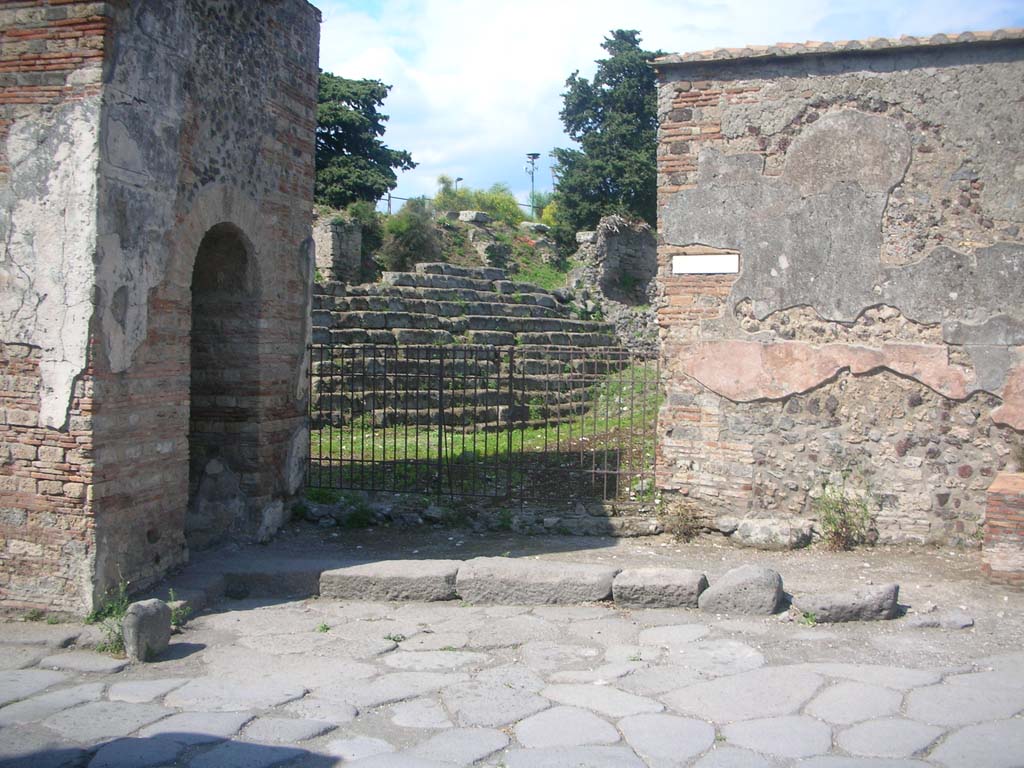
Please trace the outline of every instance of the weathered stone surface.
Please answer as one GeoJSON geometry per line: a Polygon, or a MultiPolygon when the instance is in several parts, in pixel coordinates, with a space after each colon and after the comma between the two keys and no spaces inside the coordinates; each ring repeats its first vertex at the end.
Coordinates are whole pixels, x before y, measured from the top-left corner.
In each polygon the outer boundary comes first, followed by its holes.
{"type": "Polygon", "coordinates": [[[456,560],[392,560],[347,567],[323,572],[320,578],[320,593],[322,597],[351,600],[397,600],[438,601],[451,600],[456,597],[456,578],[461,562],[456,560]]]}
{"type": "Polygon", "coordinates": [[[1024,709],[1024,690],[1018,686],[1001,686],[992,678],[964,674],[959,681],[952,677],[942,684],[916,689],[910,692],[906,700],[905,715],[920,722],[937,725],[964,725],[994,719],[1011,717],[1024,709]]]}
{"type": "Polygon", "coordinates": [[[408,750],[408,754],[424,759],[466,765],[470,765],[505,747],[509,742],[508,735],[498,730],[477,728],[445,730],[408,750]]]}
{"type": "Polygon", "coordinates": [[[492,218],[488,213],[481,211],[465,210],[463,211],[459,211],[459,220],[465,222],[486,223],[491,222],[492,218]]]}
{"type": "Polygon", "coordinates": [[[947,611],[935,612],[908,617],[905,625],[910,628],[968,629],[974,625],[974,619],[965,611],[957,609],[947,611]]]}
{"type": "Polygon", "coordinates": [[[291,713],[300,717],[340,724],[351,722],[358,714],[358,708],[349,702],[321,698],[312,695],[308,695],[290,702],[283,707],[284,711],[291,713]]]}
{"type": "Polygon", "coordinates": [[[613,582],[613,597],[616,604],[626,607],[645,607],[662,608],[685,607],[696,608],[699,595],[708,587],[707,577],[702,572],[686,569],[664,568],[639,568],[637,569],[625,569],[616,576],[613,582]]]}
{"type": "Polygon", "coordinates": [[[576,707],[557,706],[520,721],[515,727],[515,737],[522,746],[529,748],[541,748],[561,746],[577,746],[616,743],[619,739],[619,734],[612,725],[590,712],[576,707]]]}
{"type": "Polygon", "coordinates": [[[678,712],[712,720],[720,723],[793,714],[812,698],[824,681],[819,675],[793,667],[769,667],[695,684],[661,697],[667,705],[678,712]]]}
{"type": "Polygon", "coordinates": [[[351,738],[339,739],[329,742],[326,747],[327,754],[352,762],[377,755],[392,753],[396,750],[393,745],[384,740],[365,736],[356,736],[351,738]]]}
{"type": "Polygon", "coordinates": [[[833,724],[850,724],[897,713],[903,698],[901,694],[890,689],[853,682],[843,682],[828,688],[823,691],[805,707],[806,713],[833,724]]]}
{"type": "Polygon", "coordinates": [[[468,603],[493,603],[515,605],[534,605],[584,602],[605,600],[611,597],[613,580],[619,569],[598,565],[503,558],[476,558],[463,564],[459,569],[457,579],[457,593],[468,603]]]}
{"type": "Polygon", "coordinates": [[[151,599],[132,603],[128,608],[122,621],[122,627],[126,654],[130,660],[143,662],[152,660],[166,649],[169,643],[171,632],[171,612],[169,607],[163,600],[151,599]]]}
{"type": "Polygon", "coordinates": [[[743,546],[766,550],[785,550],[801,548],[810,544],[812,536],[812,527],[809,522],[796,520],[780,520],[769,518],[745,518],[738,523],[729,540],[743,546]]]}
{"type": "Polygon", "coordinates": [[[304,687],[287,682],[270,679],[264,679],[246,683],[209,677],[200,677],[192,680],[180,688],[170,692],[165,698],[165,705],[183,709],[195,709],[209,711],[240,711],[254,709],[264,709],[285,703],[301,697],[307,692],[304,687]]]}
{"type": "Polygon", "coordinates": [[[211,743],[234,736],[253,715],[248,712],[188,712],[177,714],[173,714],[139,731],[139,736],[148,739],[166,739],[187,745],[195,745],[211,743]]]}
{"type": "Polygon", "coordinates": [[[895,717],[867,721],[842,731],[838,734],[837,743],[843,749],[853,755],[896,758],[910,757],[923,752],[945,731],[941,728],[895,717]]]}
{"type": "Polygon", "coordinates": [[[954,768],[961,766],[969,766],[973,768],[1007,768],[1020,764],[1020,758],[1024,753],[1024,720],[1012,719],[966,727],[954,733],[931,753],[930,758],[942,765],[954,768]]]}
{"type": "Polygon", "coordinates": [[[599,746],[586,746],[582,747],[556,747],[540,749],[510,749],[507,754],[507,768],[578,768],[583,765],[589,768],[644,768],[644,764],[631,749],[623,747],[599,746]]]}
{"type": "Polygon", "coordinates": [[[127,661],[113,658],[106,655],[90,651],[70,651],[43,658],[38,665],[44,668],[90,673],[112,673],[120,671],[128,665],[127,661]]]}
{"type": "Polygon", "coordinates": [[[481,653],[437,650],[439,651],[418,651],[414,652],[396,651],[385,656],[383,660],[386,665],[393,668],[412,671],[431,671],[459,669],[465,667],[480,667],[490,660],[489,656],[481,653]]]}
{"type": "Polygon", "coordinates": [[[511,685],[496,686],[489,682],[482,682],[478,679],[473,681],[451,686],[442,691],[442,700],[461,726],[497,727],[507,725],[548,708],[551,704],[549,700],[529,690],[511,685]]]}
{"type": "Polygon", "coordinates": [[[719,613],[766,614],[774,613],[780,608],[783,597],[783,586],[781,576],[775,571],[767,567],[752,565],[744,565],[727,572],[702,593],[699,599],[699,605],[702,610],[719,613]]]}
{"type": "Polygon", "coordinates": [[[789,716],[745,721],[724,726],[722,731],[728,741],[741,747],[785,758],[799,758],[828,753],[832,743],[831,729],[826,725],[806,716],[789,716]]]}
{"type": "Polygon", "coordinates": [[[673,625],[656,627],[643,630],[639,635],[638,642],[642,645],[660,646],[674,649],[678,647],[683,647],[707,635],[709,631],[707,626],[699,624],[686,624],[684,625],[673,625]]]}
{"type": "Polygon", "coordinates": [[[98,701],[102,698],[104,685],[98,683],[91,683],[64,688],[33,696],[0,709],[0,726],[8,726],[16,724],[25,724],[40,721],[53,714],[87,702],[98,701]]]}
{"type": "Polygon", "coordinates": [[[260,744],[252,744],[236,741],[228,741],[196,756],[190,762],[190,768],[269,768],[290,761],[307,754],[304,750],[292,747],[280,746],[268,746],[260,744]]]}
{"type": "Polygon", "coordinates": [[[620,618],[603,618],[601,619],[585,620],[572,623],[569,628],[572,634],[583,639],[601,645],[607,646],[633,643],[636,639],[640,628],[635,622],[620,618]]]}
{"type": "Polygon", "coordinates": [[[53,625],[37,622],[0,622],[0,646],[9,645],[36,645],[57,648],[67,647],[78,638],[82,631],[82,627],[70,627],[66,625],[53,625]]]}
{"type": "MultiPolygon", "coordinates": [[[[615,681],[616,686],[629,692],[648,697],[655,696],[682,688],[707,679],[701,670],[687,666],[663,665],[657,665],[643,669],[639,669],[615,681]]],[[[558,679],[552,678],[552,682],[571,682],[563,677],[558,679]]],[[[575,682],[585,682],[581,680],[575,682]]]]}
{"type": "Polygon", "coordinates": [[[120,702],[90,702],[55,714],[45,719],[42,724],[59,733],[65,738],[73,742],[96,743],[104,740],[126,736],[147,725],[172,714],[170,710],[151,704],[131,704],[120,702]]]}
{"type": "Polygon", "coordinates": [[[185,749],[187,745],[168,739],[147,739],[126,738],[113,741],[101,747],[89,763],[89,768],[146,768],[173,763],[185,749]]]}
{"type": "Polygon", "coordinates": [[[49,655],[49,650],[41,646],[35,645],[25,645],[5,644],[0,647],[0,671],[23,669],[34,666],[43,658],[49,655]]]}
{"type": "Polygon", "coordinates": [[[107,696],[111,701],[122,701],[132,703],[144,703],[152,701],[181,686],[188,682],[188,678],[171,678],[169,679],[143,680],[114,683],[109,688],[107,696]]]}
{"type": "Polygon", "coordinates": [[[898,613],[898,601],[899,587],[896,583],[867,587],[844,593],[799,595],[794,598],[794,605],[801,612],[813,615],[816,623],[834,623],[838,622],[883,620],[895,618],[898,613]]]}
{"type": "Polygon", "coordinates": [[[384,675],[372,681],[343,686],[339,690],[323,689],[316,691],[317,695],[326,698],[334,698],[351,703],[362,709],[368,709],[417,697],[434,692],[446,687],[467,681],[469,676],[462,673],[412,672],[397,672],[384,675]]]}
{"type": "Polygon", "coordinates": [[[550,685],[542,691],[542,695],[558,703],[592,710],[612,718],[618,718],[645,713],[659,713],[665,708],[659,701],[625,692],[609,686],[570,684],[550,685]]]}
{"type": "Polygon", "coordinates": [[[263,743],[269,742],[273,743],[292,744],[314,738],[330,731],[336,727],[335,723],[308,719],[300,719],[267,716],[256,718],[245,727],[244,735],[247,739],[263,743]]]}
{"type": "Polygon", "coordinates": [[[871,685],[881,686],[898,690],[906,690],[917,687],[933,685],[941,680],[941,674],[935,671],[914,669],[884,665],[859,664],[822,662],[794,665],[790,669],[800,669],[831,677],[847,679],[871,685]]]}
{"type": "Polygon", "coordinates": [[[407,728],[432,729],[451,728],[453,724],[437,701],[430,699],[424,698],[395,704],[391,710],[391,719],[394,724],[407,728]]]}
{"type": "Polygon", "coordinates": [[[715,728],[706,722],[663,714],[643,714],[624,718],[617,723],[627,742],[652,768],[668,768],[679,765],[709,748],[715,742],[715,728]]]}
{"type": "Polygon", "coordinates": [[[729,746],[717,746],[695,764],[695,768],[775,768],[776,763],[763,756],[753,752],[729,746]]]}
{"type": "Polygon", "coordinates": [[[28,697],[64,680],[67,676],[61,672],[35,669],[0,672],[0,706],[28,697]]]}

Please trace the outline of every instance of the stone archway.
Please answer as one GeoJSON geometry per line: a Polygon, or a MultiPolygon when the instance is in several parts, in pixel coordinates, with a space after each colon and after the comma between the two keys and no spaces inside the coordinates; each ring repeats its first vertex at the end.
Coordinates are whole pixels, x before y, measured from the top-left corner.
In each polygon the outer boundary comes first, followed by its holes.
{"type": "Polygon", "coordinates": [[[185,536],[190,547],[204,547],[247,524],[247,500],[259,491],[259,397],[260,393],[259,338],[260,295],[253,247],[242,231],[234,224],[220,223],[207,230],[199,246],[193,270],[191,285],[190,379],[189,402],[189,481],[185,536]]]}

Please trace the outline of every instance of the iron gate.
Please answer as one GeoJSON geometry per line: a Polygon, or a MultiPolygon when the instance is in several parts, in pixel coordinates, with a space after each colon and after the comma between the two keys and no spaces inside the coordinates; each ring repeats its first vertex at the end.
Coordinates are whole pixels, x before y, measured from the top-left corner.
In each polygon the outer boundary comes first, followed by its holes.
{"type": "Polygon", "coordinates": [[[310,346],[310,446],[307,483],[312,488],[419,493],[528,500],[566,500],[571,498],[644,499],[653,494],[655,423],[659,401],[658,360],[621,349],[591,348],[536,348],[468,346],[322,345],[310,346]]]}

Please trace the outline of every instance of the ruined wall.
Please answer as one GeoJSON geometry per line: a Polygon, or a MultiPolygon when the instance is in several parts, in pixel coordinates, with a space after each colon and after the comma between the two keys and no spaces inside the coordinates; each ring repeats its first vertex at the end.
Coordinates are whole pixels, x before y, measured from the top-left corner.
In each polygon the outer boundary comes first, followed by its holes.
{"type": "Polygon", "coordinates": [[[781,48],[665,58],[660,63],[659,219],[662,346],[668,398],[661,414],[660,486],[688,495],[726,531],[749,543],[792,544],[814,515],[811,500],[826,479],[837,484],[846,470],[853,490],[870,494],[881,540],[977,541],[987,487],[1024,431],[1024,141],[1020,128],[1020,106],[1024,93],[1024,45],[1018,32],[948,40],[852,43],[846,48],[781,48]],[[739,273],[686,274],[703,254],[738,254],[739,273]]]}
{"type": "Polygon", "coordinates": [[[313,235],[315,250],[316,269],[322,281],[352,283],[362,282],[363,265],[362,260],[362,228],[357,222],[347,220],[336,214],[332,216],[318,216],[313,225],[313,235]]]}
{"type": "MultiPolygon", "coordinates": [[[[268,536],[284,519],[283,501],[299,487],[305,438],[303,354],[308,333],[312,255],[310,235],[319,13],[304,0],[250,3],[239,0],[189,0],[178,3],[23,3],[6,25],[4,62],[11,38],[35,39],[39,28],[81,15],[96,26],[95,38],[56,38],[93,53],[65,73],[69,87],[49,87],[53,64],[42,65],[52,104],[14,114],[5,127],[7,157],[26,147],[28,161],[10,162],[11,194],[3,201],[6,218],[3,340],[21,343],[5,357],[24,413],[38,412],[39,427],[32,436],[40,447],[63,446],[61,470],[83,479],[62,485],[65,497],[78,492],[77,520],[54,517],[50,484],[18,498],[3,533],[8,553],[3,562],[3,602],[85,610],[121,578],[140,588],[187,559],[187,510],[201,508],[190,495],[189,438],[197,429],[192,408],[193,271],[203,238],[217,226],[230,228],[246,249],[238,282],[249,286],[245,312],[207,313],[208,358],[228,360],[221,378],[234,384],[215,398],[230,457],[197,470],[233,474],[240,501],[234,518],[204,527],[204,543],[228,535],[268,536]],[[48,554],[74,524],[87,555],[63,551],[59,567],[41,559],[35,572],[74,571],[75,585],[44,584],[36,577],[23,539],[36,538],[48,554]],[[39,526],[22,517],[45,507],[39,526]],[[42,201],[28,211],[35,183],[42,201]]],[[[11,57],[20,83],[24,49],[14,48],[11,57]]]]}

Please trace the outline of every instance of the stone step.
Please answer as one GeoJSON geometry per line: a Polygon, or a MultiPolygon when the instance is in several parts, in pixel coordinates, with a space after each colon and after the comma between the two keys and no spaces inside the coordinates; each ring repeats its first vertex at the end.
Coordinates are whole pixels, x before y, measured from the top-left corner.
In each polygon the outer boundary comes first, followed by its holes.
{"type": "Polygon", "coordinates": [[[402,284],[394,285],[384,285],[375,283],[356,286],[350,286],[342,296],[384,296],[390,298],[415,298],[439,301],[498,302],[543,306],[552,309],[558,309],[567,314],[571,311],[568,306],[560,303],[549,293],[540,291],[532,292],[515,292],[500,294],[493,291],[464,288],[445,288],[415,287],[402,284]]]}
{"type": "Polygon", "coordinates": [[[512,333],[535,332],[588,333],[594,332],[613,334],[613,326],[607,323],[554,317],[512,317],[481,314],[465,314],[457,316],[442,316],[436,313],[419,313],[408,311],[342,311],[313,310],[312,317],[313,327],[336,329],[354,328],[371,329],[415,328],[420,329],[444,329],[455,335],[460,335],[468,331],[499,331],[512,333]]]}
{"type": "Polygon", "coordinates": [[[617,338],[611,332],[561,333],[541,333],[524,332],[517,335],[517,341],[520,345],[533,346],[583,347],[587,348],[602,347],[611,347],[617,344],[617,338]]]}
{"type": "Polygon", "coordinates": [[[418,314],[428,314],[443,317],[481,316],[527,318],[566,318],[568,314],[563,308],[551,308],[534,304],[523,304],[497,300],[487,301],[439,301],[407,296],[396,297],[383,295],[365,296],[346,296],[338,297],[319,295],[314,297],[314,310],[333,312],[404,312],[418,314]]]}
{"type": "Polygon", "coordinates": [[[558,604],[603,601],[611,598],[613,581],[620,569],[609,566],[562,562],[558,563],[528,559],[495,557],[491,558],[477,558],[465,562],[459,567],[456,578],[456,592],[466,602],[517,605],[558,604]]]}
{"type": "Polygon", "coordinates": [[[477,267],[468,267],[442,263],[420,263],[415,266],[415,272],[421,274],[430,274],[445,275],[491,281],[500,280],[507,280],[507,274],[504,269],[483,266],[477,267]]]}
{"type": "Polygon", "coordinates": [[[403,272],[383,272],[381,278],[381,284],[388,286],[400,286],[418,288],[467,289],[483,292],[495,292],[495,282],[490,280],[441,274],[427,274],[403,272]]]}

